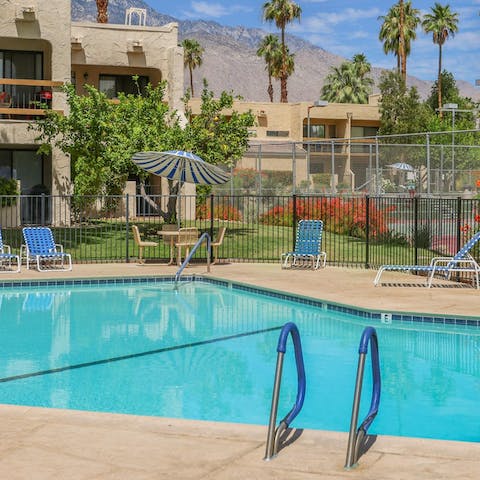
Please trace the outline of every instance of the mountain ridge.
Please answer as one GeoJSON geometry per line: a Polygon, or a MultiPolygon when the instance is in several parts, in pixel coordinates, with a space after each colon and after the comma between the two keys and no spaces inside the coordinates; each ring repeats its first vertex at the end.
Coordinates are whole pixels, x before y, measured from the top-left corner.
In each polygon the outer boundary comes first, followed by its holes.
{"type": "MultiPolygon", "coordinates": [[[[269,101],[267,90],[267,76],[263,59],[256,56],[256,51],[261,40],[268,32],[262,29],[239,26],[233,27],[222,25],[216,22],[203,20],[193,21],[183,21],[157,11],[141,0],[109,0],[109,23],[124,24],[126,9],[130,7],[144,8],[147,12],[147,25],[159,26],[174,22],[179,24],[179,42],[188,37],[197,40],[204,49],[203,62],[202,66],[194,70],[193,80],[195,93],[201,92],[204,77],[207,81],[210,89],[218,96],[222,91],[230,91],[248,101],[269,101]]],[[[340,65],[345,59],[294,35],[287,34],[287,42],[291,52],[295,54],[295,70],[288,82],[288,98],[290,102],[308,101],[313,102],[319,98],[322,85],[331,67],[340,65]]],[[[72,0],[72,20],[77,21],[89,21],[96,22],[97,13],[95,0],[72,0]]],[[[432,83],[409,75],[407,85],[416,87],[421,97],[425,98],[430,94],[432,83]]],[[[473,85],[457,79],[457,85],[462,95],[480,100],[480,94],[473,85]]],[[[376,85],[383,69],[372,66],[372,76],[376,85]]],[[[274,99],[279,102],[280,84],[274,81],[274,99]]],[[[189,75],[185,73],[185,87],[189,86],[189,75]]],[[[375,86],[374,93],[379,91],[375,86]]]]}

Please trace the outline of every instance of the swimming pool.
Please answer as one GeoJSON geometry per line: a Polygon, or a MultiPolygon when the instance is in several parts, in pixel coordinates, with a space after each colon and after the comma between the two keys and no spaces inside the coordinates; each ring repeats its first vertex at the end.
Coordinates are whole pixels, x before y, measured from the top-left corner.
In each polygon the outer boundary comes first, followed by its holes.
{"type": "MultiPolygon", "coordinates": [[[[170,282],[137,279],[121,283],[55,282],[51,285],[3,287],[0,294],[0,403],[246,423],[267,424],[276,358],[276,346],[280,329],[288,321],[296,322],[301,334],[307,380],[305,406],[292,427],[348,431],[350,418],[360,335],[366,325],[374,325],[379,338],[382,379],[382,398],[378,415],[369,433],[474,441],[480,441],[477,410],[480,391],[480,331],[477,320],[420,317],[394,315],[392,321],[376,313],[360,312],[363,316],[353,315],[353,309],[307,299],[297,302],[290,296],[204,281],[184,282],[176,291],[170,282]]],[[[279,418],[292,406],[296,393],[296,373],[294,369],[293,348],[289,343],[285,362],[279,418]]],[[[362,413],[369,404],[370,378],[365,378],[362,413]]]]}

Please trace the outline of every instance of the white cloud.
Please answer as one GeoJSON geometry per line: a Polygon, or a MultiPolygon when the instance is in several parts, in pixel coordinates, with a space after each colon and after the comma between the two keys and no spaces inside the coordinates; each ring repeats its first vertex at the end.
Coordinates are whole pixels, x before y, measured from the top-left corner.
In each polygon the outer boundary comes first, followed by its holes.
{"type": "Polygon", "coordinates": [[[191,3],[192,11],[187,14],[191,17],[196,17],[201,16],[213,18],[219,18],[227,16],[235,13],[242,12],[248,12],[252,11],[252,9],[243,5],[234,4],[232,5],[226,6],[219,3],[212,3],[201,1],[194,1],[191,3]]]}

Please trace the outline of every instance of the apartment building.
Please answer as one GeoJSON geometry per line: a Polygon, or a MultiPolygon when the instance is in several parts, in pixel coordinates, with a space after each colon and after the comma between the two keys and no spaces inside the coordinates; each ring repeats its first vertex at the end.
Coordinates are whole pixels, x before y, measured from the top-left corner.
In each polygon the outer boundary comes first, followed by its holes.
{"type": "Polygon", "coordinates": [[[75,84],[77,93],[82,94],[87,83],[100,89],[113,99],[119,91],[130,92],[133,88],[132,75],[138,75],[140,86],[150,82],[155,85],[162,80],[168,80],[166,100],[172,108],[181,109],[182,103],[184,70],[182,48],[178,46],[178,24],[172,23],[159,27],[148,27],[144,25],[123,25],[71,22],[71,4],[69,0],[9,0],[2,2],[0,23],[0,176],[18,179],[22,193],[50,193],[54,195],[68,194],[72,191],[70,159],[57,149],[53,149],[51,155],[38,155],[34,131],[28,128],[29,124],[44,114],[44,105],[68,115],[65,95],[62,90],[62,85],[68,82],[75,84]]]}
{"type": "MultiPolygon", "coordinates": [[[[239,112],[251,111],[256,117],[256,124],[250,131],[250,147],[236,167],[266,171],[277,171],[292,172],[294,184],[298,185],[312,182],[313,175],[320,173],[332,178],[335,185],[343,185],[348,189],[353,189],[365,183],[367,170],[371,161],[371,146],[374,139],[363,138],[375,136],[380,125],[380,115],[378,105],[378,95],[371,95],[368,104],[343,104],[329,103],[324,101],[291,103],[253,102],[235,101],[233,108],[239,112]]],[[[193,115],[200,111],[200,99],[192,99],[190,103],[193,115]]]]}

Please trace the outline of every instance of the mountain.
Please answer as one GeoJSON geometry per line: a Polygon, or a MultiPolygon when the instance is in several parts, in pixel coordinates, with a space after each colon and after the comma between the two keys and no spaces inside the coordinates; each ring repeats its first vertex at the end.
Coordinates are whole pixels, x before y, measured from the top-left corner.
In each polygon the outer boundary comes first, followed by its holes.
{"type": "MultiPolygon", "coordinates": [[[[230,91],[250,101],[268,101],[267,89],[267,77],[264,60],[256,56],[257,47],[267,31],[252,28],[224,26],[212,21],[181,21],[158,12],[141,0],[109,0],[108,12],[110,23],[125,24],[125,10],[130,7],[143,8],[147,10],[147,25],[160,26],[172,22],[178,22],[180,42],[185,38],[195,39],[204,47],[203,66],[194,70],[194,92],[199,92],[202,87],[202,79],[206,77],[210,89],[218,96],[223,90],[230,91]]],[[[332,66],[337,66],[346,59],[335,55],[296,36],[286,35],[290,51],[295,54],[295,71],[288,81],[288,98],[290,102],[303,101],[313,101],[319,98],[324,79],[332,66]]],[[[72,0],[72,19],[76,21],[96,21],[97,12],[95,0],[72,0]]],[[[408,84],[417,88],[422,98],[426,98],[430,94],[431,83],[409,75],[408,84]]],[[[480,91],[466,81],[456,81],[462,95],[480,100],[480,91]]],[[[376,82],[383,70],[373,67],[372,76],[376,82]]],[[[275,101],[279,100],[280,84],[274,81],[275,101]]],[[[189,77],[187,72],[185,78],[185,87],[189,86],[189,77]]]]}

